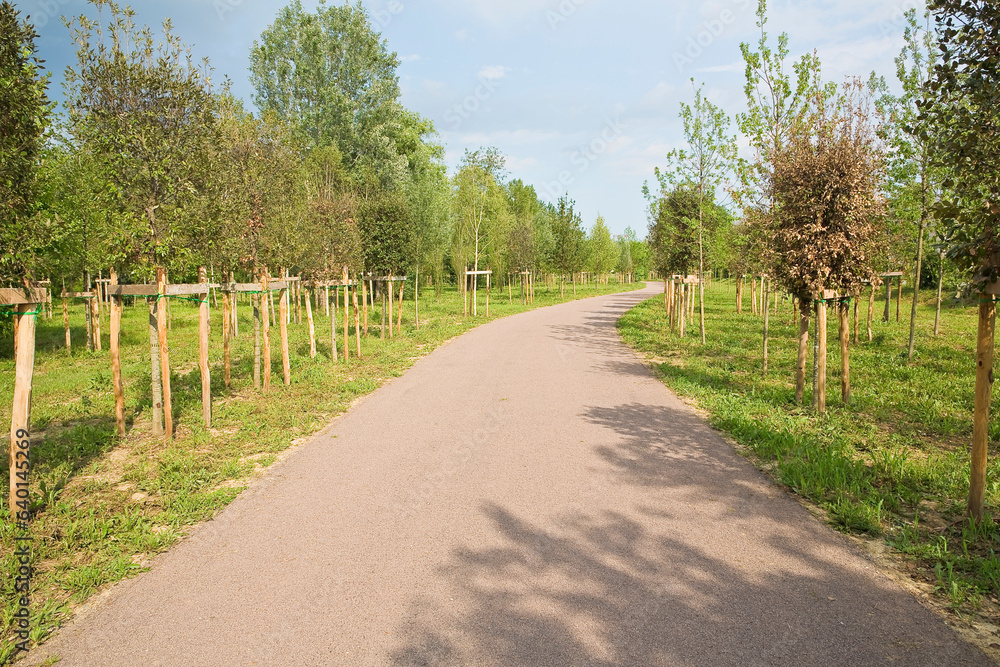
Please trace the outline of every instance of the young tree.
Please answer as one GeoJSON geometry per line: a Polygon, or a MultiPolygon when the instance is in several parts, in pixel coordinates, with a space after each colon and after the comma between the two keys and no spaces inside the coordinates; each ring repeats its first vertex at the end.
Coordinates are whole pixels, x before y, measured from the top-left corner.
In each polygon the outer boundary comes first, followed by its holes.
{"type": "MultiPolygon", "coordinates": [[[[935,33],[931,27],[929,13],[923,26],[918,22],[915,10],[909,10],[906,15],[905,46],[896,60],[896,74],[904,92],[898,96],[886,94],[878,102],[880,110],[887,120],[884,134],[890,148],[889,159],[889,183],[894,212],[917,226],[917,233],[908,350],[908,360],[912,361],[914,355],[916,320],[919,298],[926,231],[931,218],[931,207],[940,197],[946,171],[934,165],[935,137],[930,134],[925,122],[921,118],[920,104],[929,97],[926,86],[937,61],[935,33]]],[[[873,73],[873,81],[884,90],[884,82],[878,81],[873,73]]]]}
{"type": "Polygon", "coordinates": [[[676,149],[666,156],[672,168],[663,173],[657,172],[657,176],[661,183],[661,189],[666,189],[666,181],[677,183],[690,183],[698,194],[697,227],[699,286],[699,316],[702,344],[706,344],[704,288],[705,264],[705,212],[714,196],[715,191],[735,163],[737,152],[736,137],[728,134],[730,121],[728,116],[703,96],[701,88],[696,86],[694,105],[681,103],[681,112],[687,149],[676,149]]]}
{"type": "Polygon", "coordinates": [[[5,1],[0,6],[0,94],[0,281],[11,281],[23,284],[32,279],[31,261],[42,249],[43,238],[29,221],[36,209],[39,190],[37,175],[43,146],[42,139],[48,125],[51,108],[46,93],[48,77],[41,75],[41,62],[35,54],[34,40],[38,37],[32,25],[22,21],[13,5],[5,1]]]}
{"type": "MultiPolygon", "coordinates": [[[[858,293],[862,284],[874,279],[873,257],[879,232],[878,221],[884,212],[883,183],[885,167],[883,149],[877,137],[867,89],[859,80],[844,85],[842,94],[830,96],[818,85],[811,107],[805,117],[793,125],[785,143],[774,155],[774,169],[768,198],[775,203],[768,226],[776,252],[772,263],[776,281],[806,304],[822,298],[824,290],[834,290],[842,294],[858,293]]],[[[802,401],[805,378],[804,351],[801,347],[796,379],[796,400],[802,401]]]]}
{"type": "Polygon", "coordinates": [[[573,275],[582,267],[584,258],[584,246],[586,238],[580,215],[574,211],[575,203],[565,195],[559,199],[551,224],[553,243],[551,259],[553,266],[560,274],[560,295],[564,296],[564,279],[567,274],[573,275]]]}
{"type": "MultiPolygon", "coordinates": [[[[937,23],[941,59],[934,68],[929,97],[920,104],[942,151],[942,160],[953,173],[953,180],[945,184],[952,192],[935,208],[951,244],[950,254],[961,268],[981,286],[994,282],[1000,275],[1000,166],[1000,108],[997,104],[1000,94],[1000,5],[992,2],[974,2],[967,0],[932,0],[927,4],[937,23]]],[[[991,397],[996,304],[989,298],[980,307],[969,513],[977,522],[983,518],[989,435],[988,423],[991,397]]]]}
{"type": "MultiPolygon", "coordinates": [[[[459,170],[454,179],[454,191],[453,204],[456,217],[456,247],[470,253],[474,271],[479,271],[481,265],[488,263],[491,270],[499,269],[508,234],[513,222],[502,180],[504,173],[505,157],[494,148],[466,152],[459,170]]],[[[469,258],[467,253],[461,261],[461,269],[456,265],[456,272],[464,271],[464,262],[469,258]]],[[[478,286],[478,276],[474,275],[472,283],[474,295],[478,286]]]]}
{"type": "Polygon", "coordinates": [[[93,0],[97,8],[111,11],[107,28],[83,15],[68,23],[78,48],[76,65],[66,69],[66,103],[69,110],[70,128],[76,146],[91,153],[114,194],[113,232],[107,235],[116,266],[142,270],[148,275],[156,265],[187,266],[201,251],[191,237],[204,218],[205,199],[213,186],[212,157],[217,142],[213,98],[209,90],[209,70],[206,61],[199,67],[172,31],[169,19],[163,22],[164,41],[157,43],[150,28],[135,26],[133,10],[105,0],[93,0]]]}
{"type": "Polygon", "coordinates": [[[262,34],[251,50],[250,79],[255,88],[254,103],[263,111],[271,110],[294,123],[310,146],[337,145],[357,188],[367,197],[382,188],[390,189],[405,186],[408,158],[401,146],[415,115],[406,113],[398,102],[400,94],[396,70],[400,61],[372,26],[367,13],[361,3],[329,6],[321,0],[314,13],[305,11],[300,0],[295,0],[280,10],[274,22],[262,34]]]}
{"type": "Polygon", "coordinates": [[[598,215],[588,239],[590,247],[590,265],[596,274],[595,279],[599,279],[614,269],[620,256],[620,250],[613,240],[603,217],[598,215]]]}

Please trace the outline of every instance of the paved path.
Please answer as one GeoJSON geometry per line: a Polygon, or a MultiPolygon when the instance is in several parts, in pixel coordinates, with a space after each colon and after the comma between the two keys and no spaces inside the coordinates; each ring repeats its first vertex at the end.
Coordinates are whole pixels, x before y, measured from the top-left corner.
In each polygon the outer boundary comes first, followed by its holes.
{"type": "Polygon", "coordinates": [[[451,342],[357,405],[326,432],[293,454],[186,541],[156,561],[151,571],[119,586],[30,658],[62,655],[61,665],[310,665],[560,667],[628,665],[989,665],[989,661],[854,552],[848,541],[822,525],[754,470],[664,387],[619,341],[613,324],[620,315],[654,290],[561,305],[494,322],[451,342]]]}

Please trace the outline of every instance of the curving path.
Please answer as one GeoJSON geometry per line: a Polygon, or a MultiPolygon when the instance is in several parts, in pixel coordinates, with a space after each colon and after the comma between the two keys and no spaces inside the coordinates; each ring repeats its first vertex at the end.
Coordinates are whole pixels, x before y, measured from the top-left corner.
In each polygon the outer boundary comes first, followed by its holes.
{"type": "Polygon", "coordinates": [[[446,345],[364,400],[307,445],[297,450],[192,537],[156,561],[151,571],[114,588],[30,657],[29,664],[61,655],[60,666],[169,665],[576,666],[646,665],[990,665],[989,661],[856,553],[848,541],[821,524],[758,473],[660,383],[619,340],[614,325],[621,313],[660,290],[655,287],[642,292],[597,298],[531,312],[485,325],[446,345]]]}

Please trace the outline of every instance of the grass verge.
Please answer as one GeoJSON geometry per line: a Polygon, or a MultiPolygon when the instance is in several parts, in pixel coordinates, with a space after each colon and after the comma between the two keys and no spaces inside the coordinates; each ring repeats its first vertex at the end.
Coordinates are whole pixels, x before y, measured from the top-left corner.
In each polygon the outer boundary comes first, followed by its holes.
{"type": "MultiPolygon", "coordinates": [[[[795,332],[789,303],[784,300],[770,320],[770,372],[762,373],[762,317],[736,313],[733,283],[716,284],[707,294],[707,345],[701,346],[698,334],[681,339],[670,332],[662,297],[642,303],[619,320],[622,339],[648,358],[664,383],[705,412],[711,424],[736,440],[747,456],[774,479],[812,504],[838,529],[887,546],[898,573],[949,611],[952,620],[978,632],[980,645],[1000,650],[1000,528],[993,517],[975,526],[965,518],[973,408],[976,308],[953,302],[944,307],[940,336],[933,336],[934,304],[925,301],[918,312],[917,355],[912,363],[907,363],[908,307],[901,322],[881,323],[882,307],[877,303],[871,342],[861,321],[861,343],[851,345],[852,404],[841,403],[836,316],[830,316],[827,415],[820,416],[794,403],[795,332]]],[[[991,517],[1000,503],[1000,462],[992,445],[986,500],[991,517]]],[[[991,444],[1000,439],[1000,422],[990,425],[991,444]]],[[[804,404],[812,405],[809,387],[804,404]]],[[[867,298],[860,309],[866,317],[867,298]]],[[[1000,408],[995,395],[993,410],[1000,408]]]]}
{"type": "MultiPolygon", "coordinates": [[[[419,330],[414,326],[412,292],[404,303],[403,336],[382,340],[378,336],[379,311],[370,314],[371,335],[362,341],[363,359],[352,357],[349,363],[331,361],[329,318],[316,313],[319,355],[310,359],[307,324],[290,324],[291,385],[282,387],[278,331],[272,328],[272,391],[266,398],[252,384],[253,333],[249,304],[240,303],[239,337],[233,342],[232,388],[225,389],[221,366],[221,312],[212,309],[212,358],[213,428],[207,430],[201,422],[201,382],[197,364],[197,307],[182,301],[171,302],[172,326],[169,338],[176,436],[170,443],[149,433],[150,371],[146,306],[125,308],[122,329],[122,359],[128,429],[125,439],[116,438],[107,334],[103,341],[104,352],[85,352],[83,306],[71,308],[73,354],[67,356],[58,301],[54,320],[38,319],[32,413],[31,530],[32,539],[31,646],[40,642],[71,616],[74,609],[102,588],[146,569],[151,560],[232,501],[244,487],[292,446],[321,429],[359,397],[369,393],[448,340],[486,321],[575,298],[571,289],[560,299],[559,289],[539,286],[534,306],[525,306],[495,289],[488,317],[462,317],[462,298],[453,287],[436,297],[431,289],[421,293],[419,330]]],[[[5,512],[0,513],[0,572],[4,573],[0,595],[0,665],[15,659],[14,614],[17,610],[14,580],[18,565],[14,556],[15,527],[5,512]]],[[[12,339],[0,338],[0,421],[9,424],[14,374],[12,339]]],[[[642,288],[636,284],[578,288],[578,298],[642,288]]],[[[3,508],[7,508],[8,473],[5,465],[0,483],[3,508]]],[[[481,292],[478,312],[485,312],[481,292]]]]}

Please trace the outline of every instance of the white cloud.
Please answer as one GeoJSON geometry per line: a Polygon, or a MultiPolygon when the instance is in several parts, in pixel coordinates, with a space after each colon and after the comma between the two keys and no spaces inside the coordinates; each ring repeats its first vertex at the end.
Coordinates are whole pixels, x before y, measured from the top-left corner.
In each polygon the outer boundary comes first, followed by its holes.
{"type": "Polygon", "coordinates": [[[462,29],[455,32],[455,37],[458,41],[463,42],[467,41],[468,37],[468,29],[462,29]]]}
{"type": "Polygon", "coordinates": [[[400,62],[405,63],[413,62],[421,60],[421,56],[418,54],[412,54],[410,55],[402,56],[399,58],[400,62]]]}
{"type": "Polygon", "coordinates": [[[490,80],[496,80],[504,78],[506,76],[507,70],[504,66],[485,66],[478,72],[478,76],[490,80]]]}

